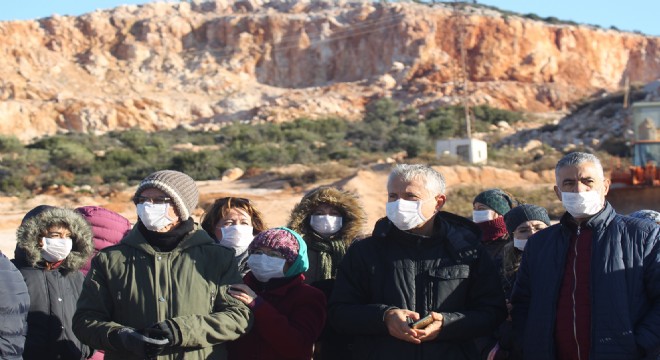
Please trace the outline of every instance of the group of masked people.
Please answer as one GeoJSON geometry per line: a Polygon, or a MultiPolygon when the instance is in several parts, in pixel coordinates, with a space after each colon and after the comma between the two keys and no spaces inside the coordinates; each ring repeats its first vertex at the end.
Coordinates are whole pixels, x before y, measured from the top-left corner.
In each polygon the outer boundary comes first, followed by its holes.
{"type": "MultiPolygon", "coordinates": [[[[441,173],[426,165],[396,164],[387,178],[386,216],[377,221],[370,236],[360,233],[368,218],[354,193],[326,186],[308,192],[292,210],[287,227],[268,228],[263,216],[250,200],[238,197],[220,198],[208,207],[198,226],[191,216],[199,200],[197,185],[188,175],[172,170],[157,171],[140,182],[133,198],[139,219],[134,226],[117,214],[95,206],[72,210],[43,206],[28,213],[19,228],[13,269],[0,259],[0,273],[22,274],[24,281],[2,282],[18,300],[10,317],[1,317],[0,339],[26,337],[23,358],[83,359],[91,356],[112,359],[465,359],[655,359],[660,352],[660,226],[653,221],[618,214],[605,200],[609,185],[598,158],[588,153],[569,153],[557,163],[555,192],[567,211],[554,226],[543,207],[521,203],[500,189],[485,190],[474,199],[472,220],[442,210],[447,200],[445,181],[441,173]],[[80,271],[93,257],[85,278],[80,271]],[[102,228],[94,222],[105,211],[102,228]],[[18,318],[27,316],[27,326],[20,326],[18,318]],[[116,215],[109,225],[108,213],[116,215]]],[[[21,358],[22,344],[6,346],[0,341],[0,358],[21,358]]]]}

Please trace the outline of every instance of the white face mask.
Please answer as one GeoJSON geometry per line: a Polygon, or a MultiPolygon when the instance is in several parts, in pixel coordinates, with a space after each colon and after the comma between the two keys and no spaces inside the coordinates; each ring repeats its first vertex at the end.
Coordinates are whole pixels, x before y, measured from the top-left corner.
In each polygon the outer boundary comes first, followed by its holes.
{"type": "Polygon", "coordinates": [[[174,219],[169,219],[168,212],[169,204],[155,204],[146,202],[144,203],[137,204],[137,214],[141,221],[148,230],[153,231],[158,231],[171,224],[174,219]]]}
{"type": "Polygon", "coordinates": [[[253,227],[248,225],[231,225],[233,226],[222,227],[220,228],[222,235],[222,239],[218,242],[222,246],[235,249],[236,255],[239,255],[244,253],[253,239],[253,227]]]}
{"type": "Polygon", "coordinates": [[[526,245],[527,239],[518,239],[514,238],[514,247],[521,251],[523,251],[526,245]]]}
{"type": "Polygon", "coordinates": [[[604,204],[600,194],[598,191],[589,191],[585,192],[579,192],[575,193],[569,192],[562,192],[562,203],[565,209],[575,218],[582,218],[594,215],[602,209],[604,204]]]}
{"type": "Polygon", "coordinates": [[[41,251],[41,255],[43,259],[49,262],[54,263],[65,259],[70,253],[72,249],[72,238],[54,238],[42,237],[43,245],[41,251]]]}
{"type": "Polygon", "coordinates": [[[421,210],[423,202],[421,201],[410,201],[402,199],[391,202],[386,203],[386,214],[389,220],[400,230],[407,230],[414,229],[423,223],[428,219],[422,214],[421,210]]]}
{"type": "Polygon", "coordinates": [[[312,215],[310,219],[310,225],[314,231],[321,235],[325,236],[334,234],[340,230],[342,226],[343,219],[339,216],[325,215],[312,215]]]}
{"type": "Polygon", "coordinates": [[[491,210],[473,210],[473,221],[476,223],[480,223],[490,221],[495,219],[495,212],[491,210]]]}
{"type": "Polygon", "coordinates": [[[278,257],[273,257],[263,254],[252,254],[248,257],[247,264],[248,266],[257,280],[262,282],[266,282],[274,278],[284,278],[284,271],[283,271],[286,260],[278,257]]]}

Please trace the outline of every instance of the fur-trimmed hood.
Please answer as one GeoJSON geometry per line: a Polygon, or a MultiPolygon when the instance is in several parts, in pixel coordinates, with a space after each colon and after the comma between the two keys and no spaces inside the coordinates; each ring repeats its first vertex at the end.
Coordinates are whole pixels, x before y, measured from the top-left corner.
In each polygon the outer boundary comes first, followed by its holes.
{"type": "Polygon", "coordinates": [[[17,245],[15,252],[15,260],[17,263],[17,267],[39,267],[38,263],[42,260],[39,241],[50,226],[63,224],[66,225],[71,232],[71,236],[73,243],[72,251],[66,258],[59,267],[59,269],[69,271],[75,271],[80,269],[87,261],[93,252],[93,237],[91,227],[83,217],[75,211],[70,209],[56,208],[49,208],[36,215],[25,219],[22,224],[18,227],[16,234],[17,245]]]}
{"type": "Polygon", "coordinates": [[[367,220],[367,215],[357,195],[351,192],[331,187],[322,187],[314,190],[305,195],[299,203],[293,209],[288,223],[288,227],[301,234],[306,240],[310,236],[317,236],[310,225],[310,217],[314,210],[321,204],[327,204],[339,209],[343,217],[343,224],[342,228],[338,233],[333,235],[330,239],[340,239],[348,245],[356,238],[361,236],[367,220]]]}

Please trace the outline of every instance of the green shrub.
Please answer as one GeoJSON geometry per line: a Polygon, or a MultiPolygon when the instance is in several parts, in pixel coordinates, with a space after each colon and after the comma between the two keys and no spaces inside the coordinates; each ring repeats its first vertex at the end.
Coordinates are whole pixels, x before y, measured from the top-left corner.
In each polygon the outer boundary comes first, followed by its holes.
{"type": "Polygon", "coordinates": [[[63,142],[58,142],[50,151],[51,162],[59,168],[68,171],[85,173],[92,169],[95,159],[94,154],[84,146],[77,143],[63,142]]]}
{"type": "Polygon", "coordinates": [[[457,107],[439,107],[429,112],[426,116],[425,124],[430,137],[436,139],[443,139],[455,137],[459,133],[459,128],[464,122],[464,117],[460,111],[461,109],[457,107]]]}
{"type": "Polygon", "coordinates": [[[16,153],[21,152],[24,148],[23,144],[21,143],[19,139],[14,136],[8,136],[0,135],[0,153],[16,153]]]}

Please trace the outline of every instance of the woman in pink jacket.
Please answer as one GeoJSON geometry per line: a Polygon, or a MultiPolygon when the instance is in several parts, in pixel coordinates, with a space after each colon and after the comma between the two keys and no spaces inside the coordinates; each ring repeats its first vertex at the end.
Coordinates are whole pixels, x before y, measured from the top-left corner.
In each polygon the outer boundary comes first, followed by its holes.
{"type": "MultiPolygon", "coordinates": [[[[92,258],[101,250],[106,247],[118,244],[122,239],[132,228],[131,223],[126,218],[119,214],[110,210],[96,206],[82,206],[75,210],[82,215],[92,227],[94,248],[93,255],[89,258],[87,262],[80,270],[85,276],[90,268],[92,258]]],[[[90,359],[93,360],[100,360],[104,359],[104,353],[101,351],[96,351],[90,359]]]]}
{"type": "MultiPolygon", "coordinates": [[[[121,240],[132,228],[131,223],[126,218],[119,214],[110,210],[96,206],[84,206],[76,209],[87,221],[92,227],[94,247],[94,253],[92,257],[96,255],[101,250],[106,247],[113,245],[118,244],[121,240]]],[[[86,275],[90,267],[91,257],[80,270],[86,275]]]]}

